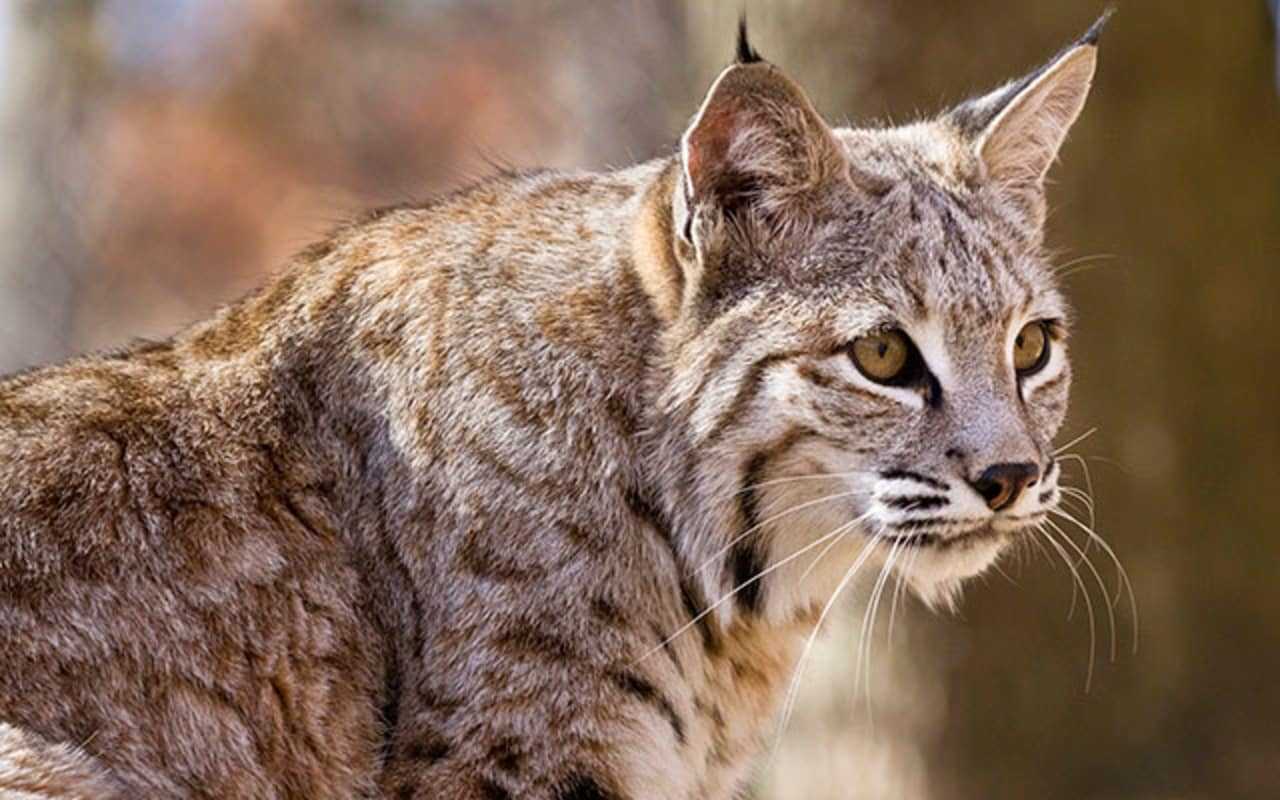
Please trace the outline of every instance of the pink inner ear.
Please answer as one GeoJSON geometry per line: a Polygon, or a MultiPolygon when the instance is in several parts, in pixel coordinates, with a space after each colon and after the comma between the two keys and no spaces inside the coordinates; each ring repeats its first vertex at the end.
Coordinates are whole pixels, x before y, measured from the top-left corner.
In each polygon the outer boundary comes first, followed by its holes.
{"type": "Polygon", "coordinates": [[[700,198],[714,191],[719,179],[727,170],[727,160],[734,132],[737,126],[737,110],[732,102],[725,100],[705,109],[696,126],[689,134],[686,158],[686,167],[695,197],[700,198]]]}

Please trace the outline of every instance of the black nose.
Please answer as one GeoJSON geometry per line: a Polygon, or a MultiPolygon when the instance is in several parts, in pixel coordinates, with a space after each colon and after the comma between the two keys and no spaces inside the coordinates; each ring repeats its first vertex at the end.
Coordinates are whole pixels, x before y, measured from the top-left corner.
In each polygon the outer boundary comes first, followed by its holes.
{"type": "Polygon", "coordinates": [[[1039,468],[1031,463],[1001,463],[989,467],[975,480],[971,482],[976,491],[981,495],[992,510],[999,511],[1015,503],[1024,490],[1035,483],[1039,476],[1039,468]]]}

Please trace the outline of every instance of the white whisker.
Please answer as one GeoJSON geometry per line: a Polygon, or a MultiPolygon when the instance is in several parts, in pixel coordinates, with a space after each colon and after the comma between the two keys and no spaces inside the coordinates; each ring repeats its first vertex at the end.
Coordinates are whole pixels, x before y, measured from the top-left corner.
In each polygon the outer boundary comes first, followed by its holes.
{"type": "Polygon", "coordinates": [[[874,551],[875,544],[882,534],[878,532],[872,535],[848,570],[844,575],[820,613],[819,618],[801,653],[785,698],[774,750],[775,755],[794,709],[803,672],[813,645],[832,607],[861,567],[874,551]]]}
{"type": "Polygon", "coordinates": [[[820,474],[786,477],[768,480],[742,487],[733,493],[735,496],[755,489],[782,484],[803,481],[837,479],[860,475],[861,471],[856,470],[845,472],[837,472],[820,474]]]}
{"type": "MultiPolygon", "coordinates": [[[[1056,564],[1053,560],[1050,552],[1036,536],[1025,537],[1048,562],[1052,568],[1056,569],[1056,564]]],[[[1038,531],[1040,526],[1036,526],[1038,531]]],[[[1039,524],[1043,526],[1043,522],[1039,524]]]]}
{"type": "MultiPolygon", "coordinates": [[[[855,528],[852,527],[844,531],[841,537],[838,537],[828,544],[813,560],[799,577],[797,584],[801,584],[823,559],[831,549],[833,549],[847,533],[855,528]]],[[[854,527],[872,516],[874,512],[869,511],[851,521],[854,527]]]]}
{"type": "Polygon", "coordinates": [[[1090,690],[1096,656],[1096,621],[1091,597],[1083,580],[1064,548],[1059,544],[1050,531],[1043,527],[1036,528],[1039,532],[1044,534],[1045,538],[1058,554],[1069,570],[1085,601],[1088,612],[1088,616],[1090,636],[1089,657],[1085,686],[1086,693],[1090,690]]]}
{"type": "Polygon", "coordinates": [[[1017,586],[1017,581],[1004,570],[997,561],[992,561],[990,567],[1012,585],[1017,586]]]}
{"type": "Polygon", "coordinates": [[[777,520],[801,510],[835,500],[855,495],[857,492],[850,491],[827,496],[793,506],[749,527],[735,537],[727,544],[719,549],[700,565],[698,569],[703,570],[718,560],[736,544],[752,533],[777,520]]]}
{"type": "Polygon", "coordinates": [[[1060,484],[1058,488],[1064,495],[1078,500],[1091,512],[1094,508],[1094,503],[1092,498],[1088,493],[1081,489],[1074,487],[1060,484]]]}
{"type": "Polygon", "coordinates": [[[1056,457],[1058,454],[1063,452],[1085,440],[1098,431],[1096,426],[1087,431],[1054,450],[1052,454],[1056,457]]]}
{"type": "MultiPolygon", "coordinates": [[[[1068,504],[1066,500],[1074,500],[1082,506],[1090,521],[1090,527],[1096,526],[1096,516],[1092,499],[1080,490],[1072,487],[1060,486],[1062,493],[1062,501],[1052,510],[1065,512],[1074,509],[1074,506],[1068,504]]],[[[1087,538],[1083,547],[1084,551],[1088,553],[1093,543],[1091,539],[1087,538]]],[[[1116,600],[1120,599],[1118,588],[1116,600]]]]}
{"type": "Polygon", "coordinates": [[[859,650],[855,672],[855,689],[860,675],[863,679],[866,706],[869,724],[874,724],[871,696],[871,657],[876,617],[880,600],[888,578],[892,573],[894,563],[903,546],[900,541],[896,541],[891,547],[873,587],[864,615],[859,641],[859,650]]]}
{"type": "Polygon", "coordinates": [[[899,571],[897,583],[893,596],[891,604],[887,635],[887,641],[892,648],[894,624],[896,616],[896,611],[900,597],[905,593],[905,587],[909,582],[910,576],[922,548],[914,548],[909,555],[905,568],[899,571]]]}
{"type": "Polygon", "coordinates": [[[699,621],[707,616],[748,586],[753,584],[807,552],[834,537],[838,537],[857,523],[857,519],[845,523],[835,529],[740,583],[705,609],[700,612],[662,641],[641,656],[635,663],[641,662],[691,628],[699,621]]]}
{"type": "MultiPolygon", "coordinates": [[[[1091,526],[1096,527],[1096,522],[1093,515],[1094,512],[1092,499],[1095,493],[1090,470],[1086,459],[1079,454],[1071,453],[1068,453],[1058,456],[1059,460],[1069,459],[1079,464],[1084,477],[1085,485],[1083,492],[1090,500],[1090,522],[1091,526]]],[[[1071,488],[1077,491],[1082,491],[1074,487],[1062,487],[1065,488],[1071,488]]]]}
{"type": "MultiPolygon", "coordinates": [[[[1060,483],[1059,487],[1062,498],[1075,497],[1085,504],[1091,527],[1096,527],[1096,511],[1093,499],[1093,485],[1089,468],[1086,459],[1079,454],[1071,453],[1065,453],[1058,456],[1059,461],[1071,460],[1079,465],[1083,474],[1086,489],[1082,490],[1076,487],[1067,486],[1060,483]]],[[[1092,542],[1087,539],[1083,550],[1087,553],[1092,542]]]]}
{"type": "Polygon", "coordinates": [[[1112,260],[1119,257],[1114,254],[1101,253],[1092,255],[1079,257],[1053,268],[1055,275],[1060,279],[1064,280],[1078,273],[1105,266],[1094,262],[1112,260]]]}
{"type": "Polygon", "coordinates": [[[1096,568],[1078,544],[1060,527],[1050,520],[1046,523],[1054,528],[1061,536],[1064,542],[1070,546],[1075,552],[1081,556],[1082,562],[1092,575],[1103,594],[1105,599],[1110,632],[1110,661],[1115,662],[1117,651],[1117,639],[1114,606],[1105,582],[1096,568]]]}
{"type": "Polygon", "coordinates": [[[1118,583],[1116,601],[1118,602],[1122,593],[1121,589],[1127,591],[1130,601],[1130,610],[1133,620],[1133,653],[1137,652],[1139,637],[1139,618],[1136,598],[1131,581],[1125,569],[1111,546],[1090,527],[1086,527],[1076,518],[1060,510],[1052,510],[1053,515],[1062,517],[1076,526],[1086,533],[1090,540],[1096,541],[1103,550],[1111,559],[1117,571],[1118,583]]]}

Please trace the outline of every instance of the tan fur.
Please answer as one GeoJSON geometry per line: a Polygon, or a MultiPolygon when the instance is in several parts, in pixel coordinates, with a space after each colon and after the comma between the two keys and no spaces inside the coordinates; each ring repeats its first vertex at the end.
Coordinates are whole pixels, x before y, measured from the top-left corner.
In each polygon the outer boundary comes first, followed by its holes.
{"type": "Polygon", "coordinates": [[[631,250],[636,274],[654,306],[654,311],[664,323],[674,322],[678,316],[683,297],[684,280],[674,249],[674,216],[671,204],[666,201],[676,193],[677,170],[674,162],[659,180],[653,183],[632,229],[631,238],[631,250]]]}
{"type": "Polygon", "coordinates": [[[48,798],[60,798],[66,800],[100,800],[104,798],[123,797],[122,788],[98,765],[81,751],[66,744],[50,744],[29,733],[0,723],[0,796],[8,800],[40,800],[48,798]]]}
{"type": "Polygon", "coordinates": [[[728,70],[686,134],[681,155],[608,174],[505,174],[424,206],[384,209],[304,251],[262,290],[172,338],[10,377],[0,392],[0,788],[41,797],[357,797],[585,800],[732,798],[744,786],[820,608],[866,554],[888,574],[902,548],[917,547],[921,568],[909,578],[925,599],[943,600],[1056,501],[1050,441],[1066,409],[1065,321],[1054,328],[1058,349],[1045,377],[1016,383],[1007,365],[1011,332],[1028,319],[1066,317],[1031,221],[980,173],[971,115],[889,131],[832,131],[796,86],[769,64],[745,63],[728,70]],[[849,343],[890,323],[912,333],[939,378],[939,388],[871,386],[851,364],[849,343]],[[984,463],[1018,457],[1045,464],[1044,488],[1008,514],[989,514],[968,483],[984,463]],[[907,484],[931,495],[929,514],[894,500],[907,484]]]}

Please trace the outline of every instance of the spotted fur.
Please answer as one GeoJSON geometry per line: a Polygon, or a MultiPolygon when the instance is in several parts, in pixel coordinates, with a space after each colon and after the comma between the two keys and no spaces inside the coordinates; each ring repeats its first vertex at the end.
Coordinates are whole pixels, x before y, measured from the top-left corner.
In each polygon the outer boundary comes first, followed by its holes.
{"type": "Polygon", "coordinates": [[[1050,441],[1066,411],[1068,314],[1042,254],[1043,175],[1084,98],[1094,59],[1094,37],[1080,42],[1023,84],[930,121],[888,130],[830,129],[794,83],[745,43],[737,62],[718,79],[673,156],[617,172],[504,174],[428,204],[381,210],[304,251],[262,290],[171,338],[12,376],[0,385],[0,789],[43,797],[359,797],[569,800],[732,798],[743,786],[817,612],[864,547],[881,559],[890,542],[919,551],[911,582],[926,600],[944,599],[1056,500],[1050,441]],[[912,335],[933,379],[923,391],[872,384],[850,362],[849,342],[890,325],[912,335]],[[1042,484],[1006,511],[990,512],[970,482],[982,465],[1015,458],[1042,465],[1042,484]],[[1041,379],[1018,382],[1008,366],[1012,335],[1029,319],[1053,319],[1055,354],[1041,379]],[[805,549],[842,524],[849,530],[821,558],[805,549]]]}

